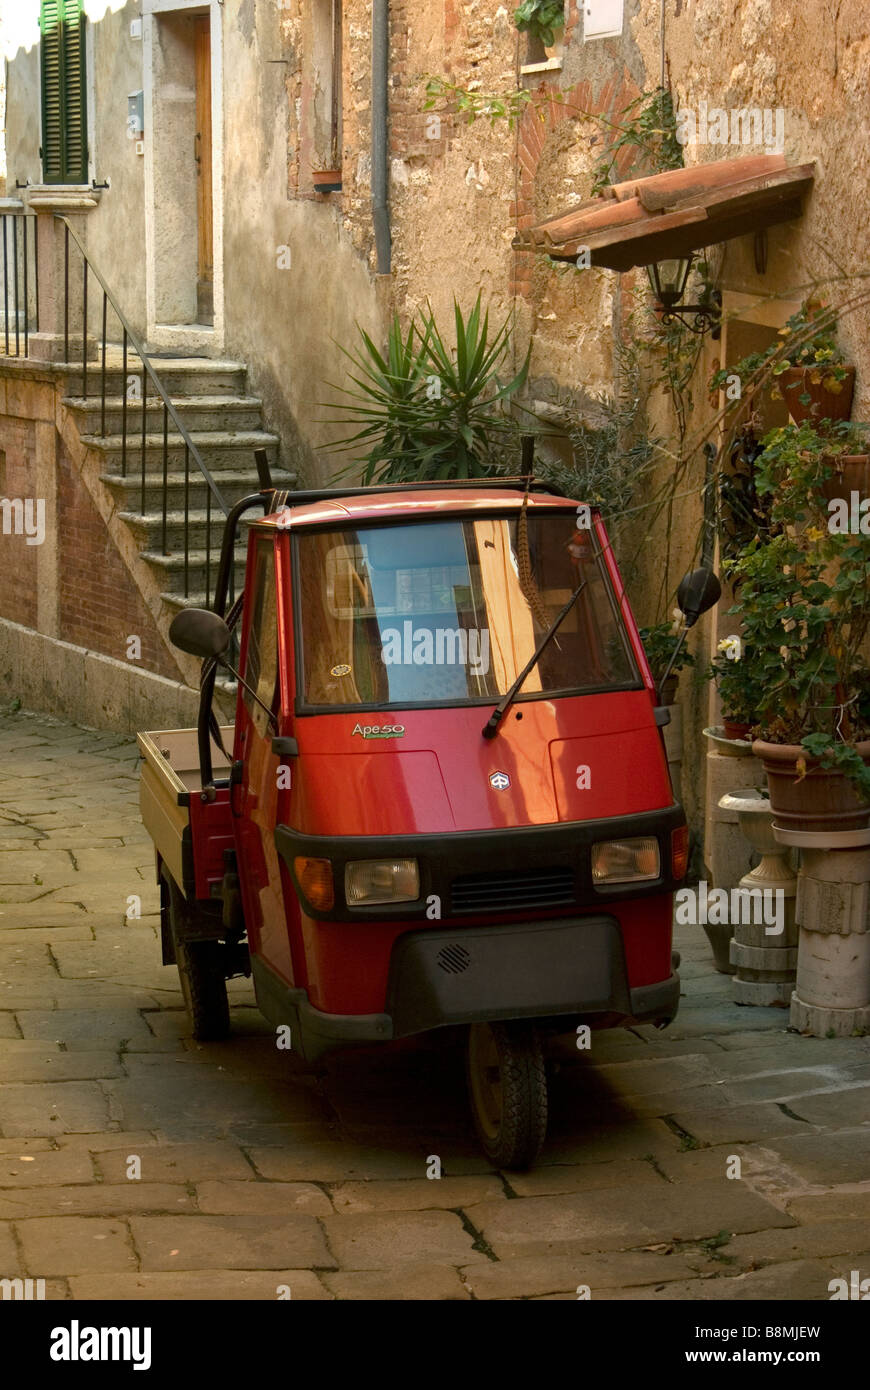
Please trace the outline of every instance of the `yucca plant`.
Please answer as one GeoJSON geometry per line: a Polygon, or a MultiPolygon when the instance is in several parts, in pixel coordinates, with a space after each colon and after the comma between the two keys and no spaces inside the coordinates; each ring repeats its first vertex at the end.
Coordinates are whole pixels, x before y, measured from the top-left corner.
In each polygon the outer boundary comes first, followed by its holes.
{"type": "Polygon", "coordinates": [[[504,406],[525,385],[530,353],[511,380],[502,384],[499,373],[510,347],[512,315],[493,333],[479,295],[467,318],[454,300],[455,349],[447,345],[430,307],[416,316],[404,333],[397,315],[390,325],[385,356],[361,328],[361,346],[355,351],[341,349],[352,364],[349,387],[328,383],[343,399],[324,403],[330,411],[343,412],[332,421],[357,427],[355,432],[328,446],[331,450],[353,451],[357,457],[342,473],[360,472],[363,483],[482,477],[497,470],[517,447],[519,428],[504,406]]]}

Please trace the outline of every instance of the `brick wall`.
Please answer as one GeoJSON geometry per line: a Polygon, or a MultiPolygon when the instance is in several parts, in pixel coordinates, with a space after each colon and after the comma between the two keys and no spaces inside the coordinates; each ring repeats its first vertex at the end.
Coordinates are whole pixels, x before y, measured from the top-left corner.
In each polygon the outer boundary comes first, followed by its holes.
{"type": "MultiPolygon", "coordinates": [[[[0,615],[29,627],[35,626],[37,610],[37,545],[28,544],[25,535],[5,534],[0,528],[0,615]]],[[[35,456],[35,429],[32,421],[0,417],[0,498],[37,500],[34,496],[35,456]]],[[[50,526],[50,517],[46,516],[46,525],[50,526]]]]}
{"type": "Polygon", "coordinates": [[[116,549],[97,510],[74,471],[59,440],[58,457],[59,624],[59,638],[123,661],[127,658],[127,637],[136,634],[141,640],[141,668],[178,680],[178,671],[166,653],[153,620],[116,549]]]}

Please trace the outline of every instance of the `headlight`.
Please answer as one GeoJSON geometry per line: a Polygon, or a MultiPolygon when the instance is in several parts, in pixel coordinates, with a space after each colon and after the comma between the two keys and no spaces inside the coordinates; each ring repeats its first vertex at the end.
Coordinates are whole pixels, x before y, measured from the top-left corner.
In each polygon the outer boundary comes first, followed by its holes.
{"type": "Polygon", "coordinates": [[[657,879],[660,875],[660,859],[658,841],[652,837],[640,837],[629,839],[601,842],[592,847],[592,876],[594,886],[634,882],[657,879]]]}
{"type": "Polygon", "coordinates": [[[416,901],[419,897],[419,871],[416,859],[396,859],[392,860],[370,860],[349,862],[345,868],[345,898],[349,907],[387,903],[416,901]]]}

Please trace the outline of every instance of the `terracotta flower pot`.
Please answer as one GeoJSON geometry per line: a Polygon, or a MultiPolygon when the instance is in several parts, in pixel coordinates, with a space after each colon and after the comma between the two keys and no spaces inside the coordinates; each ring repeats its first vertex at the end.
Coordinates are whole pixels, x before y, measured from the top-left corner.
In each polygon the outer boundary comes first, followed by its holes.
{"type": "Polygon", "coordinates": [[[723,714],[723,724],[725,735],[728,739],[736,739],[745,740],[747,737],[752,726],[748,723],[733,721],[723,714]]]}
{"type": "Polygon", "coordinates": [[[328,170],[312,170],[312,179],[314,190],[319,193],[328,193],[341,190],[342,184],[342,172],[339,168],[328,170]]]}
{"type": "Polygon", "coordinates": [[[828,456],[826,460],[832,467],[832,475],[821,485],[826,500],[843,500],[850,504],[852,492],[857,492],[862,499],[870,495],[870,454],[828,456]]]}
{"type": "MultiPolygon", "coordinates": [[[[811,757],[798,745],[773,744],[762,740],[755,740],[752,745],[753,753],[761,759],[767,776],[771,808],[774,813],[774,823],[784,829],[804,831],[830,831],[862,829],[870,825],[870,803],[864,801],[849,780],[840,771],[821,767],[819,760],[811,757]],[[807,775],[799,780],[797,760],[802,757],[806,760],[807,775]]],[[[856,744],[857,750],[865,762],[870,762],[870,740],[856,744]]]]}
{"type": "Polygon", "coordinates": [[[814,424],[823,419],[835,421],[848,420],[851,411],[855,380],[855,367],[844,367],[845,375],[837,384],[840,390],[833,392],[824,385],[825,378],[833,373],[824,367],[801,368],[791,366],[775,379],[793,421],[798,424],[808,421],[814,424]],[[809,404],[803,404],[799,398],[806,393],[811,397],[809,404]],[[815,383],[810,378],[818,372],[823,379],[815,383]]]}

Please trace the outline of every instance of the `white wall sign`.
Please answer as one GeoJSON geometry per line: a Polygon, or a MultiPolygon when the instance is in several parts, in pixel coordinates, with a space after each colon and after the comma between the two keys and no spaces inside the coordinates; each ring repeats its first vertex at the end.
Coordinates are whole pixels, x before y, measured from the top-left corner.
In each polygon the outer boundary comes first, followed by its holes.
{"type": "Polygon", "coordinates": [[[621,35],[623,30],[624,0],[582,0],[584,15],[584,41],[621,35]]]}

